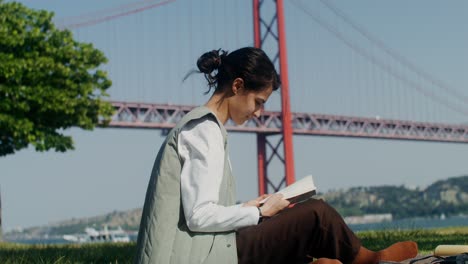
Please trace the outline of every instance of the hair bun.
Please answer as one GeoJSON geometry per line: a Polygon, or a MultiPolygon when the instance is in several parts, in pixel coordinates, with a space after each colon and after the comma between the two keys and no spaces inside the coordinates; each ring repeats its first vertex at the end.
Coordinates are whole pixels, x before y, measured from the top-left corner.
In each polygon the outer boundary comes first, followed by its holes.
{"type": "Polygon", "coordinates": [[[217,50],[213,50],[209,52],[204,53],[197,61],[197,66],[201,73],[209,74],[220,67],[222,62],[222,57],[224,57],[225,56],[227,52],[223,50],[219,49],[217,50]]]}

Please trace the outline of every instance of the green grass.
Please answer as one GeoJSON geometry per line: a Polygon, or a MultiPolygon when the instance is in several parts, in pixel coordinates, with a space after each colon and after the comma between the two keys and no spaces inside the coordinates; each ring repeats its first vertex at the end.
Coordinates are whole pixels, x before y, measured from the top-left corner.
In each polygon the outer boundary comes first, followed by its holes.
{"type": "Polygon", "coordinates": [[[364,246],[372,250],[379,250],[399,241],[412,240],[417,242],[421,254],[431,254],[436,246],[443,244],[461,244],[463,245],[468,244],[468,227],[458,227],[456,228],[447,228],[423,230],[418,229],[410,230],[396,230],[374,231],[370,231],[358,232],[357,234],[364,246]]]}
{"type": "Polygon", "coordinates": [[[50,245],[29,245],[9,243],[0,243],[0,262],[3,264],[23,264],[36,263],[40,264],[51,263],[57,264],[82,263],[90,264],[95,263],[113,263],[117,264],[124,263],[131,263],[133,258],[135,247],[135,243],[113,243],[91,244],[72,244],[50,245]]]}
{"type": "MultiPolygon", "coordinates": [[[[2,264],[51,263],[55,264],[84,263],[113,263],[117,264],[124,263],[132,263],[133,258],[135,251],[135,243],[114,243],[92,244],[85,244],[37,245],[29,245],[9,243],[0,243],[0,261],[2,264]]],[[[417,241],[421,254],[430,254],[438,244],[468,244],[468,227],[458,227],[456,228],[448,228],[424,230],[395,230],[373,231],[365,231],[356,233],[362,241],[364,246],[375,251],[386,247],[395,242],[409,240],[417,241]]]]}

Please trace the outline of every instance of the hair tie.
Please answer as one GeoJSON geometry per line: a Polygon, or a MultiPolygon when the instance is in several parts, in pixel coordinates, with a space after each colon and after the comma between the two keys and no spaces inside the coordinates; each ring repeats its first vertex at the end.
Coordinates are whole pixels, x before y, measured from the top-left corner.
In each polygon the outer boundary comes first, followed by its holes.
{"type": "Polygon", "coordinates": [[[219,50],[214,50],[211,52],[215,55],[214,60],[215,68],[217,69],[221,66],[222,62],[222,61],[220,53],[221,49],[217,49],[219,50]]]}

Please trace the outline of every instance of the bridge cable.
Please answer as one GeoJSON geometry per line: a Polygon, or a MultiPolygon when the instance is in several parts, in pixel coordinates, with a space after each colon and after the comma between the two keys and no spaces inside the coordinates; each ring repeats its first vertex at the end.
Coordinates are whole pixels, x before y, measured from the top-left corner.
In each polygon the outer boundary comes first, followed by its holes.
{"type": "Polygon", "coordinates": [[[406,82],[409,86],[416,90],[423,95],[448,108],[463,115],[468,115],[468,110],[452,105],[449,101],[435,95],[433,91],[428,91],[403,75],[398,73],[394,71],[385,63],[384,63],[348,39],[335,28],[326,22],[319,18],[308,9],[304,6],[300,6],[300,5],[296,0],[292,0],[291,3],[310,17],[317,23],[323,27],[342,41],[349,47],[359,53],[360,55],[369,60],[375,65],[379,67],[401,81],[406,82]]]}
{"type": "Polygon", "coordinates": [[[468,103],[468,97],[457,90],[444,83],[440,80],[435,79],[435,78],[412,63],[402,55],[397,52],[384,44],[385,43],[373,35],[361,26],[356,23],[348,16],[342,11],[336,7],[331,4],[331,1],[320,0],[320,2],[328,8],[338,16],[340,17],[358,32],[381,49],[387,54],[413,71],[417,74],[425,78],[431,83],[437,87],[444,90],[451,95],[460,100],[462,100],[466,103],[468,103]]]}
{"type": "MultiPolygon", "coordinates": [[[[100,13],[107,12],[100,16],[93,16],[89,19],[75,22],[67,23],[57,23],[58,27],[72,29],[84,27],[91,26],[105,22],[111,20],[117,19],[122,17],[131,15],[152,9],[166,5],[174,2],[177,0],[164,0],[166,1],[161,1],[149,5],[127,10],[124,9],[134,5],[126,5],[122,7],[113,8],[109,10],[103,10],[96,13],[100,13]],[[108,15],[109,11],[113,11],[113,10],[118,10],[120,13],[108,15]]],[[[68,18],[63,18],[63,21],[68,21],[68,18]]],[[[84,16],[90,16],[85,14],[84,16]]]]}

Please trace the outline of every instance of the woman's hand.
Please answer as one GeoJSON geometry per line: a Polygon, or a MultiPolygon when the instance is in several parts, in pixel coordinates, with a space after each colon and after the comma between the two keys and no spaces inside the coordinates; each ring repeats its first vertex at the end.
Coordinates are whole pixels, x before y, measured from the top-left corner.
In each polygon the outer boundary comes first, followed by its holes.
{"type": "Polygon", "coordinates": [[[282,194],[272,194],[266,201],[260,208],[260,209],[262,216],[269,217],[273,216],[286,207],[291,203],[288,200],[284,199],[282,194]]]}
{"type": "Polygon", "coordinates": [[[243,204],[244,207],[251,206],[259,207],[260,205],[260,201],[261,201],[266,198],[272,195],[268,194],[265,194],[253,200],[251,200],[243,204]]]}

